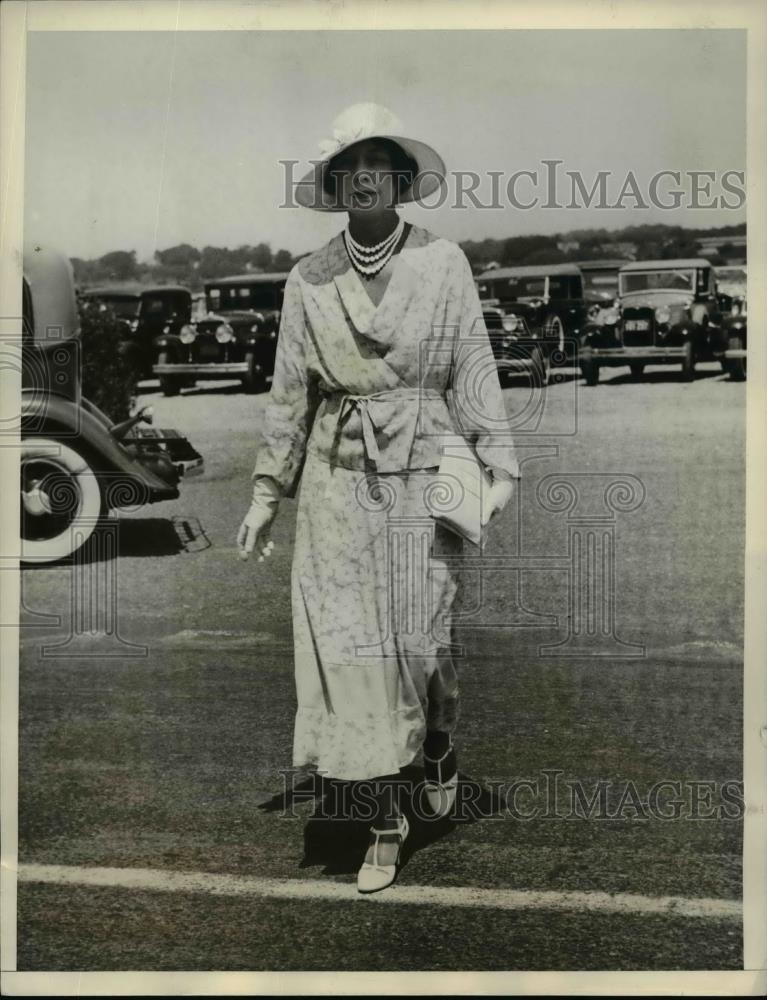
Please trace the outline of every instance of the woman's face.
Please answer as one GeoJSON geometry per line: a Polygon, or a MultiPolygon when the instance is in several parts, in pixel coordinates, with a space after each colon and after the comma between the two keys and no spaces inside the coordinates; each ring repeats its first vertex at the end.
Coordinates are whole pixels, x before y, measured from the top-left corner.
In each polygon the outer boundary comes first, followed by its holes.
{"type": "Polygon", "coordinates": [[[374,140],[365,140],[350,147],[335,158],[331,166],[331,171],[336,181],[336,191],[340,205],[350,211],[372,213],[384,211],[391,208],[396,202],[396,176],[393,170],[393,164],[388,151],[374,140]]]}

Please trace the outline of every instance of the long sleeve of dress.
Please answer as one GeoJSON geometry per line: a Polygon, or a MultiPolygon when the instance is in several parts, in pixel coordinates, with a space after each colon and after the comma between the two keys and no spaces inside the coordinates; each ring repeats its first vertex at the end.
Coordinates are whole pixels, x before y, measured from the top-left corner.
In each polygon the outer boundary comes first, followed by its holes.
{"type": "Polygon", "coordinates": [[[265,410],[261,445],[259,449],[252,477],[268,476],[277,484],[283,496],[295,497],[305,458],[307,440],[319,401],[319,395],[315,381],[308,376],[305,360],[306,354],[306,322],[298,274],[295,267],[286,281],[275,360],[273,379],[265,410]]]}
{"type": "Polygon", "coordinates": [[[452,384],[453,412],[461,432],[474,447],[481,461],[492,470],[501,470],[514,478],[521,477],[513,443],[510,422],[506,412],[495,358],[483,317],[480,301],[467,258],[461,252],[457,278],[460,288],[460,322],[454,343],[452,384]]]}

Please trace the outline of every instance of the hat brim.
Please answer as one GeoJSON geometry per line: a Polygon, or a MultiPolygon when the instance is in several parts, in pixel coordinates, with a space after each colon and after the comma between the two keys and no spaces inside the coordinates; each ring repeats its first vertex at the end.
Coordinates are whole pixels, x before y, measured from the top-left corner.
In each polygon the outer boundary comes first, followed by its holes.
{"type": "Polygon", "coordinates": [[[446,177],[446,168],[443,160],[433,148],[424,142],[396,135],[371,135],[342,145],[330,154],[315,162],[314,167],[296,184],[294,192],[296,201],[301,205],[316,211],[345,212],[348,208],[339,204],[337,199],[326,190],[323,184],[329,163],[346,149],[360,142],[379,138],[391,140],[399,145],[417,164],[417,172],[413,182],[397,199],[398,204],[421,201],[440,188],[446,177]]]}

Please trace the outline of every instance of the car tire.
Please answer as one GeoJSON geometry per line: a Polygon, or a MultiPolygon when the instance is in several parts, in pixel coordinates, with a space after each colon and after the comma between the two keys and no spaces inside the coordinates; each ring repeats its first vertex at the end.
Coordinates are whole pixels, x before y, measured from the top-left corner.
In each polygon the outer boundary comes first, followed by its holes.
{"type": "Polygon", "coordinates": [[[534,386],[544,388],[548,385],[549,379],[549,366],[548,357],[540,347],[534,347],[532,354],[532,365],[531,378],[534,386]]]}
{"type": "Polygon", "coordinates": [[[596,386],[599,381],[600,368],[598,363],[589,361],[591,362],[581,362],[581,373],[587,386],[596,386]]]}
{"type": "Polygon", "coordinates": [[[90,538],[105,510],[101,486],[90,462],[81,452],[52,438],[30,437],[22,439],[20,464],[21,478],[21,521],[20,558],[22,563],[51,563],[67,557],[77,550],[90,538]],[[55,508],[57,499],[62,508],[58,516],[55,508]]]}
{"type": "MultiPolygon", "coordinates": [[[[181,388],[181,380],[178,376],[166,375],[159,375],[160,388],[164,396],[171,397],[179,395],[181,388]]],[[[159,353],[157,361],[158,365],[162,365],[170,363],[170,357],[168,353],[164,351],[159,353]]]]}
{"type": "Polygon", "coordinates": [[[645,365],[641,362],[634,362],[629,365],[632,378],[636,379],[640,379],[643,374],[645,365]]]}
{"type": "Polygon", "coordinates": [[[256,353],[248,350],[245,354],[245,360],[247,367],[247,374],[242,378],[242,383],[246,393],[252,394],[262,392],[266,387],[266,380],[263,371],[257,370],[256,353]]]}
{"type": "Polygon", "coordinates": [[[552,349],[565,354],[565,333],[564,326],[561,319],[558,315],[553,315],[547,320],[545,332],[546,337],[552,342],[552,349]]]}
{"type": "Polygon", "coordinates": [[[688,340],[685,344],[685,353],[682,360],[682,380],[686,382],[692,382],[695,378],[695,359],[692,341],[688,340]]]}
{"type": "MultiPolygon", "coordinates": [[[[747,376],[746,358],[733,358],[731,359],[725,359],[724,366],[732,381],[745,381],[747,376]]],[[[743,339],[739,336],[731,336],[727,347],[739,350],[744,348],[743,339]]]]}

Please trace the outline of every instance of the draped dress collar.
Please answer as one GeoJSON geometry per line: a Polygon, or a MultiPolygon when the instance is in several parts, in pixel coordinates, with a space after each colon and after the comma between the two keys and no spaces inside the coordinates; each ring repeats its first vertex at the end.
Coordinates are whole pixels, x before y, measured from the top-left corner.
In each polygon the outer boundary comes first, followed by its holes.
{"type": "Polygon", "coordinates": [[[373,343],[378,351],[385,351],[391,344],[401,326],[413,297],[417,293],[426,263],[419,258],[418,249],[434,238],[418,226],[411,226],[401,249],[392,259],[392,274],[380,302],[376,305],[371,299],[361,278],[351,264],[344,245],[343,233],[339,233],[326,244],[323,253],[310,255],[315,260],[303,270],[300,266],[301,276],[311,284],[333,283],[346,318],[355,331],[373,343]]]}

